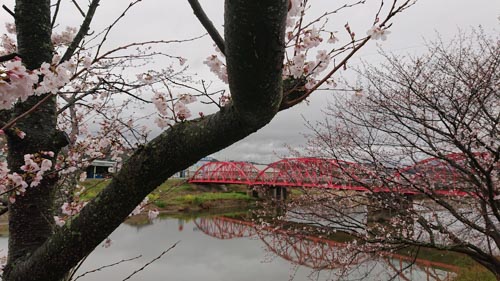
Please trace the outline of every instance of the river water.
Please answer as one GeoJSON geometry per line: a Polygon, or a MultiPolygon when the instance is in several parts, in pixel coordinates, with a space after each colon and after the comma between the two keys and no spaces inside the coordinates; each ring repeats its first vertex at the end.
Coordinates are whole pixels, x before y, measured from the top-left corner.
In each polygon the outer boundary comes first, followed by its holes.
{"type": "MultiPolygon", "coordinates": [[[[353,262],[353,268],[348,272],[343,272],[330,260],[335,256],[337,261],[342,252],[342,246],[334,241],[330,242],[312,237],[292,237],[283,232],[265,231],[256,231],[251,223],[232,218],[199,218],[188,221],[164,217],[156,219],[151,223],[123,224],[110,236],[112,242],[109,247],[100,246],[88,257],[72,280],[90,281],[105,280],[124,280],[136,271],[177,243],[175,247],[127,280],[202,280],[206,281],[303,280],[447,280],[448,272],[435,268],[418,265],[403,270],[403,277],[395,272],[400,268],[404,268],[408,262],[389,257],[377,260],[369,259],[360,259],[353,262]],[[127,259],[134,259],[113,266],[89,273],[101,267],[127,259]],[[323,270],[312,268],[322,266],[323,270]],[[345,276],[339,278],[342,272],[345,276]]],[[[0,240],[0,247],[6,249],[7,238],[3,236],[0,240]]]]}

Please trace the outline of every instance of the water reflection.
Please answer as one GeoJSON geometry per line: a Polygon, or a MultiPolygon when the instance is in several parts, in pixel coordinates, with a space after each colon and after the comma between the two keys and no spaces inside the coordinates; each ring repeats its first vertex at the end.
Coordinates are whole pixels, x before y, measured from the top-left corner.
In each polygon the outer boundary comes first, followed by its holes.
{"type": "Polygon", "coordinates": [[[115,244],[109,249],[101,248],[94,252],[81,270],[81,272],[98,267],[103,264],[140,254],[144,254],[144,258],[116,268],[86,276],[83,280],[102,280],[123,278],[134,269],[139,267],[178,240],[182,241],[173,251],[130,280],[193,280],[200,278],[208,280],[290,280],[291,276],[295,280],[334,280],[345,274],[343,280],[355,279],[370,280],[388,280],[393,277],[397,280],[444,280],[447,276],[447,272],[420,265],[406,268],[410,263],[406,260],[387,256],[376,259],[370,259],[366,256],[359,256],[354,259],[349,258],[350,249],[341,243],[317,237],[299,235],[269,226],[262,227],[251,222],[235,218],[218,217],[214,218],[199,218],[192,221],[185,221],[177,219],[165,219],[157,221],[152,225],[143,225],[134,232],[132,227],[125,225],[119,228],[112,236],[115,244]],[[402,271],[401,277],[395,272],[402,271]],[[352,266],[346,271],[347,264],[352,266]]]}
{"type": "MultiPolygon", "coordinates": [[[[397,256],[381,255],[376,259],[360,255],[353,259],[348,258],[350,249],[344,243],[319,237],[296,235],[290,231],[276,228],[270,225],[260,226],[244,219],[221,217],[188,220],[169,218],[158,219],[152,225],[134,220],[134,225],[123,224],[111,235],[112,243],[110,248],[99,247],[89,256],[76,275],[122,260],[140,256],[142,257],[83,276],[79,281],[122,280],[167,249],[176,242],[181,241],[174,249],[128,280],[186,280],[227,281],[240,280],[244,281],[267,280],[388,280],[394,277],[394,280],[445,280],[450,276],[446,271],[433,268],[431,263],[417,262],[416,266],[408,267],[411,261],[397,256]],[[345,264],[352,265],[347,271],[345,264]]],[[[2,248],[6,248],[6,238],[0,238],[2,248]]]]}
{"type": "Polygon", "coordinates": [[[453,274],[436,268],[438,267],[450,270],[457,270],[454,266],[386,252],[380,252],[375,255],[370,255],[356,251],[355,245],[324,238],[320,236],[303,235],[291,230],[280,229],[273,226],[256,224],[245,220],[223,217],[201,218],[194,221],[197,227],[208,235],[220,239],[246,238],[258,237],[266,247],[267,251],[295,265],[303,266],[311,269],[318,273],[322,272],[347,279],[366,278],[370,280],[387,280],[391,279],[398,280],[449,280],[453,274]]]}

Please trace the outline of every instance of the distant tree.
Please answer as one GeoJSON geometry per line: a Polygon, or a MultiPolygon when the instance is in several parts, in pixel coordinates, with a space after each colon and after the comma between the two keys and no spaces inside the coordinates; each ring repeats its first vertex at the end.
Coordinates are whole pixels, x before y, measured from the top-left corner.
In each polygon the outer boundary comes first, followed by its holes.
{"type": "Polygon", "coordinates": [[[461,34],[448,43],[440,41],[428,45],[428,54],[418,56],[398,56],[384,53],[386,61],[383,65],[368,66],[361,73],[363,87],[354,87],[352,95],[343,95],[330,104],[326,110],[327,118],[318,124],[309,124],[311,131],[307,148],[307,155],[351,162],[357,164],[339,164],[339,183],[347,183],[365,188],[367,192],[343,192],[336,190],[306,191],[305,195],[290,204],[288,217],[304,219],[329,231],[345,231],[358,238],[358,252],[376,253],[381,250],[417,249],[425,247],[451,251],[465,254],[489,270],[500,280],[500,43],[500,37],[490,37],[481,30],[468,34],[461,34]]]}
{"type": "Polygon", "coordinates": [[[2,278],[7,281],[22,280],[60,280],[110,234],[141,202],[153,190],[177,171],[184,169],[201,158],[228,146],[265,126],[280,111],[300,103],[320,86],[332,80],[332,75],[344,66],[349,59],[371,39],[384,39],[393,17],[412,5],[413,1],[392,1],[388,7],[382,1],[367,24],[368,36],[357,37],[346,23],[346,36],[341,36],[325,28],[328,18],[340,11],[363,5],[365,1],[349,2],[309,20],[304,18],[310,2],[306,0],[225,1],[224,40],[195,0],[189,0],[195,14],[213,39],[221,54],[210,56],[205,62],[222,80],[228,83],[231,95],[220,95],[221,91],[209,92],[204,84],[194,82],[184,71],[185,58],[169,56],[155,47],[182,41],[162,40],[134,43],[110,48],[108,34],[141,0],[132,1],[119,17],[111,20],[105,30],[92,32],[90,27],[100,1],[38,1],[16,0],[14,12],[4,5],[4,10],[12,16],[16,24],[7,24],[8,34],[2,35],[0,53],[0,117],[1,131],[7,138],[7,160],[0,163],[0,191],[5,199],[9,214],[9,254],[2,278]],[[85,206],[79,199],[78,176],[92,160],[109,156],[118,161],[125,149],[135,151],[104,190],[85,206]],[[197,97],[206,99],[220,109],[217,113],[193,118],[186,105],[195,101],[197,97]],[[79,28],[61,26],[59,14],[70,10],[63,8],[68,2],[84,18],[79,28]],[[179,63],[179,68],[171,66],[130,75],[138,67],[147,66],[150,61],[165,57],[179,63]],[[144,118],[150,118],[165,131],[151,140],[140,122],[144,118]],[[154,105],[156,112],[138,116],[148,104],[154,105]],[[91,126],[99,126],[98,132],[93,132],[91,126]],[[344,37],[344,43],[338,43],[339,37],[344,37]],[[181,91],[189,93],[176,96],[181,91]],[[62,213],[54,213],[62,208],[62,213]]]}

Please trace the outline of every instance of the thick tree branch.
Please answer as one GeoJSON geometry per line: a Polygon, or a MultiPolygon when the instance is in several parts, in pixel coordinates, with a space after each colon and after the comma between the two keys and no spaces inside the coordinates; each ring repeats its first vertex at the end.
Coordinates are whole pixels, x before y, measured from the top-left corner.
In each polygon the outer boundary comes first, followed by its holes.
{"type": "Polygon", "coordinates": [[[206,30],[221,52],[221,53],[225,55],[225,44],[223,39],[215,27],[212,22],[205,13],[199,2],[196,0],[188,0],[189,4],[190,4],[195,15],[206,30]]]}
{"type": "Polygon", "coordinates": [[[227,59],[230,87],[234,101],[233,105],[224,108],[219,112],[201,119],[176,124],[146,145],[135,152],[112,181],[97,197],[84,207],[80,214],[64,227],[58,230],[40,247],[27,258],[18,260],[9,272],[9,280],[58,280],[82,258],[88,254],[120,224],[144,197],[177,171],[186,168],[201,158],[224,148],[258,130],[270,121],[277,112],[282,97],[282,83],[281,76],[284,51],[284,38],[285,20],[288,4],[287,0],[265,0],[260,1],[228,0],[225,6],[225,29],[227,59]]]}
{"type": "Polygon", "coordinates": [[[99,0],[93,0],[90,4],[87,13],[83,22],[78,32],[68,48],[64,54],[61,59],[61,63],[71,58],[75,51],[76,50],[83,39],[87,34],[89,30],[90,26],[90,24],[94,16],[96,10],[99,5],[99,0]]]}

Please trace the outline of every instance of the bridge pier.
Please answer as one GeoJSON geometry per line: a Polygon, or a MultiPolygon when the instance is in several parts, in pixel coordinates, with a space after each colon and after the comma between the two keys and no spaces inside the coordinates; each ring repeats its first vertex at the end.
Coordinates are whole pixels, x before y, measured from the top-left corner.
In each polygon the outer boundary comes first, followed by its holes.
{"type": "Polygon", "coordinates": [[[288,192],[286,187],[277,186],[271,188],[273,195],[272,193],[272,198],[277,201],[286,201],[286,200],[288,196],[288,192]]]}
{"type": "Polygon", "coordinates": [[[406,195],[387,193],[371,193],[367,203],[367,226],[375,234],[385,234],[389,233],[397,235],[407,236],[412,235],[414,229],[414,225],[412,216],[414,195],[406,195]]]}
{"type": "Polygon", "coordinates": [[[276,186],[255,186],[249,188],[248,195],[253,196],[251,197],[266,199],[271,199],[275,201],[286,201],[288,197],[288,191],[286,187],[276,186]]]}

